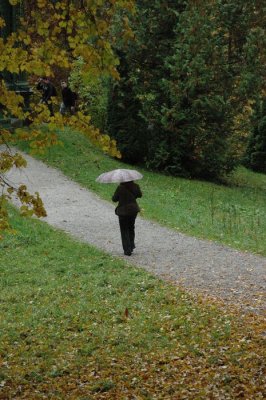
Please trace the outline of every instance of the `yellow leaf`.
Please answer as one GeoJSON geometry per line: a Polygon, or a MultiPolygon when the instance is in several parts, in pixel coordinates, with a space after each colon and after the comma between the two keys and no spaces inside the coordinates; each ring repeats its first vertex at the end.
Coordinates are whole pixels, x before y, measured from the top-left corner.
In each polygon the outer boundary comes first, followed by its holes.
{"type": "Polygon", "coordinates": [[[5,20],[4,19],[0,17],[0,28],[1,28],[5,27],[6,23],[5,25],[5,20]]]}

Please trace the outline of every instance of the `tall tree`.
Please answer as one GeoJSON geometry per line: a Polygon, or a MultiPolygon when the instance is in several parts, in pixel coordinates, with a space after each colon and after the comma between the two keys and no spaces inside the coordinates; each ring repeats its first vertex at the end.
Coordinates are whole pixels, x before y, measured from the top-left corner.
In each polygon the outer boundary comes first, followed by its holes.
{"type": "Polygon", "coordinates": [[[266,100],[265,98],[262,100],[257,102],[256,109],[253,116],[253,128],[252,133],[250,137],[244,161],[245,166],[257,172],[266,173],[266,100]]]}
{"type": "MultiPolygon", "coordinates": [[[[208,0],[182,2],[158,1],[152,4],[144,2],[138,3],[137,18],[134,19],[133,28],[137,39],[135,44],[127,49],[126,56],[123,56],[121,63],[126,60],[127,67],[126,82],[132,97],[137,101],[134,113],[137,117],[136,129],[141,125],[141,142],[145,152],[145,159],[148,166],[175,174],[212,179],[216,179],[232,170],[241,158],[249,130],[253,104],[263,91],[265,71],[265,35],[263,21],[263,3],[258,0],[247,2],[243,0],[232,1],[208,0]]],[[[136,136],[134,132],[134,117],[131,113],[131,109],[125,108],[116,119],[123,115],[125,121],[133,121],[131,130],[126,123],[120,127],[121,135],[115,134],[119,144],[122,138],[130,143],[136,136]]],[[[123,98],[123,86],[116,90],[123,98]]],[[[127,154],[128,150],[125,146],[121,151],[127,154]]]]}
{"type": "Polygon", "coordinates": [[[171,130],[175,142],[171,144],[171,149],[177,149],[174,155],[180,166],[191,175],[211,179],[216,179],[231,171],[241,159],[244,149],[246,129],[249,124],[252,111],[251,106],[263,89],[263,71],[261,67],[263,42],[263,22],[258,13],[262,2],[257,1],[245,2],[241,0],[235,1],[211,1],[206,2],[196,1],[191,3],[181,18],[176,37],[175,54],[169,61],[171,68],[171,79],[167,82],[171,98],[171,106],[166,111],[165,126],[171,130]]]}
{"type": "Polygon", "coordinates": [[[186,6],[186,1],[158,0],[151,2],[147,0],[136,1],[136,13],[130,17],[130,25],[134,34],[134,40],[119,46],[117,51],[120,61],[119,69],[120,77],[119,82],[115,82],[111,91],[109,113],[109,129],[111,136],[116,139],[124,160],[132,162],[141,162],[145,160],[149,163],[155,150],[159,148],[165,139],[165,133],[161,123],[161,105],[166,101],[164,83],[163,78],[169,76],[169,69],[166,63],[166,59],[173,51],[173,41],[175,37],[174,33],[179,16],[186,6]]]}

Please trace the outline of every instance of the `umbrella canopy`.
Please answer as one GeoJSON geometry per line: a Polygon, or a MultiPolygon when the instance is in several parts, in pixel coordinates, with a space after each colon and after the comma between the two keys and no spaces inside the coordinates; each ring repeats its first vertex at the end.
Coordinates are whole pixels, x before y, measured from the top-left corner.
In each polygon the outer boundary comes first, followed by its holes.
{"type": "Polygon", "coordinates": [[[144,176],[135,170],[123,169],[117,169],[101,174],[96,180],[97,182],[104,183],[116,183],[127,182],[137,180],[142,178],[144,176]]]}

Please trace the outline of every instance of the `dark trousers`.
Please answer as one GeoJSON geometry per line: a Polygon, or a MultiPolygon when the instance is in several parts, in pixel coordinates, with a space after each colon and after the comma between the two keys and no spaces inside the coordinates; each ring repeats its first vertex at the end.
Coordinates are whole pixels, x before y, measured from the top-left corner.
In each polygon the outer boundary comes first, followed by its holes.
{"type": "Polygon", "coordinates": [[[135,247],[135,222],[137,214],[130,216],[119,216],[119,221],[121,236],[123,249],[125,254],[131,254],[133,250],[135,247]]]}

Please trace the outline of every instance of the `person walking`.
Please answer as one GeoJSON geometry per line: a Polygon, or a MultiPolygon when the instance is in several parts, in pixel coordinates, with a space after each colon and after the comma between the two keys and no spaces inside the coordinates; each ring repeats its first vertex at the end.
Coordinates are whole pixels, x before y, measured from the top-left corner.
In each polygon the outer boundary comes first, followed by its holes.
{"type": "Polygon", "coordinates": [[[138,213],[140,209],[137,203],[136,199],[142,197],[142,193],[139,186],[133,181],[120,183],[112,197],[112,202],[118,202],[118,205],[115,210],[116,215],[118,215],[123,249],[125,255],[130,257],[135,247],[135,221],[138,213]]]}
{"type": "Polygon", "coordinates": [[[68,110],[71,114],[74,114],[76,110],[76,108],[77,94],[70,89],[66,81],[61,81],[61,86],[62,102],[60,106],[60,110],[59,110],[61,114],[65,114],[68,110]]]}
{"type": "Polygon", "coordinates": [[[54,97],[57,95],[55,87],[50,81],[48,77],[43,77],[39,79],[37,83],[37,89],[42,92],[42,95],[41,104],[46,104],[50,112],[50,115],[53,116],[54,114],[52,103],[52,97],[54,97]]]}

